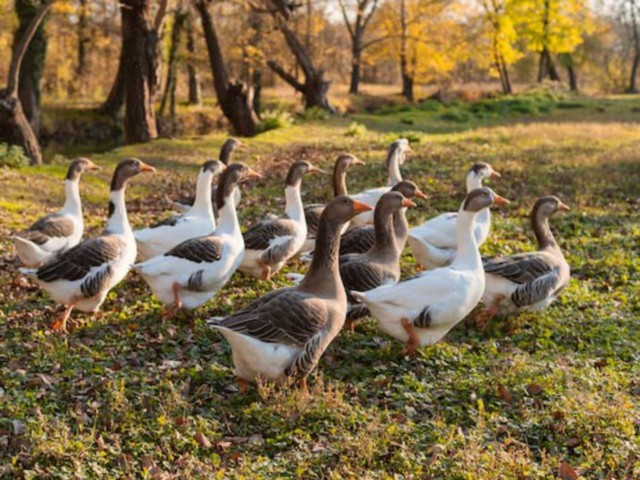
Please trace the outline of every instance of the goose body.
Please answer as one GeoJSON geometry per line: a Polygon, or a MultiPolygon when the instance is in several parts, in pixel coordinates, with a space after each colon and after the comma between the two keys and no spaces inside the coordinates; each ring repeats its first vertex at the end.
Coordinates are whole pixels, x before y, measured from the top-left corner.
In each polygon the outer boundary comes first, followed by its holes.
{"type": "Polygon", "coordinates": [[[320,171],[308,162],[296,162],[290,167],[285,186],[285,197],[286,205],[284,217],[270,217],[250,227],[243,235],[245,247],[245,253],[240,270],[257,278],[268,279],[274,274],[278,272],[287,261],[299,252],[307,237],[307,226],[301,198],[300,189],[302,178],[306,173],[320,171]]]}
{"type": "Polygon", "coordinates": [[[367,292],[351,292],[355,299],[361,301],[378,321],[381,330],[391,336],[406,343],[405,352],[412,353],[419,346],[431,345],[442,338],[478,304],[484,291],[485,282],[481,259],[473,232],[475,218],[482,209],[487,208],[493,203],[507,203],[504,199],[496,195],[488,188],[473,190],[467,196],[460,209],[457,235],[459,247],[454,262],[449,266],[425,272],[415,277],[391,286],[383,286],[367,292]]]}
{"type": "Polygon", "coordinates": [[[351,227],[355,227],[373,223],[373,210],[378,200],[386,193],[391,191],[392,187],[403,179],[401,174],[400,167],[405,161],[406,153],[411,150],[407,139],[402,138],[392,143],[388,150],[386,162],[387,176],[387,186],[369,189],[349,196],[357,201],[369,205],[372,209],[357,216],[351,221],[351,227]]]}
{"type": "MultiPolygon", "coordinates": [[[[449,265],[455,259],[457,246],[456,234],[458,219],[458,212],[450,212],[441,214],[410,230],[408,236],[408,241],[414,257],[418,263],[427,269],[436,268],[449,265]]],[[[467,193],[482,186],[483,179],[489,177],[498,177],[499,175],[491,166],[485,163],[477,163],[469,170],[466,181],[467,193]]],[[[489,209],[485,209],[477,215],[473,233],[479,247],[486,241],[490,231],[491,219],[489,209]]]]}
{"type": "Polygon", "coordinates": [[[315,368],[322,354],[343,326],[347,307],[347,299],[338,269],[338,245],[340,229],[353,215],[369,207],[357,203],[344,195],[333,200],[326,208],[321,217],[318,234],[318,247],[309,271],[299,286],[274,291],[256,300],[246,308],[226,318],[212,318],[207,323],[219,331],[231,345],[234,365],[241,385],[259,378],[264,378],[277,381],[292,375],[304,379],[315,368]]]}
{"type": "Polygon", "coordinates": [[[22,269],[22,272],[33,278],[55,301],[64,305],[65,309],[53,326],[54,330],[66,331],[66,322],[72,310],[76,309],[87,312],[94,312],[100,307],[109,291],[125,277],[136,257],[136,244],[127,217],[125,201],[125,187],[129,178],[141,172],[156,170],[137,159],[129,159],[121,161],[114,174],[110,193],[109,216],[105,230],[100,236],[86,240],[60,254],[49,262],[36,269],[22,269]]]}
{"type": "Polygon", "coordinates": [[[566,286],[570,278],[570,268],[559,247],[548,225],[548,218],[557,212],[569,209],[557,197],[547,196],[538,200],[531,213],[531,221],[538,243],[538,251],[515,254],[511,256],[490,258],[484,261],[486,285],[482,300],[487,308],[477,319],[478,325],[483,327],[493,315],[505,316],[524,310],[541,310],[549,306],[558,296],[566,286]]]}
{"type": "Polygon", "coordinates": [[[200,307],[214,296],[218,290],[224,286],[242,262],[245,249],[235,207],[234,194],[239,183],[250,178],[260,178],[258,174],[243,164],[232,164],[221,175],[217,192],[217,200],[219,215],[219,224],[215,232],[187,240],[177,245],[165,253],[133,266],[150,286],[155,296],[168,307],[165,313],[166,317],[181,308],[192,309],[200,307]]]}
{"type": "MultiPolygon", "coordinates": [[[[219,160],[223,165],[225,167],[229,165],[232,153],[237,149],[242,148],[243,146],[242,142],[235,138],[228,138],[221,147],[219,154],[219,160]]],[[[181,213],[187,213],[196,202],[196,196],[187,196],[174,201],[169,200],[170,204],[181,213]]],[[[214,216],[217,216],[216,196],[217,184],[211,186],[210,192],[211,200],[213,206],[214,216]]],[[[241,192],[239,188],[234,191],[233,199],[236,207],[237,208],[241,199],[241,192]]]]}
{"type": "Polygon", "coordinates": [[[17,233],[11,237],[13,241],[18,256],[23,265],[27,267],[37,267],[47,262],[66,250],[78,244],[82,238],[84,227],[79,187],[79,181],[83,172],[87,170],[96,170],[100,168],[88,159],[80,158],[72,161],[68,169],[65,181],[65,204],[60,211],[45,216],[39,219],[28,228],[17,233]]]}
{"type": "Polygon", "coordinates": [[[183,215],[175,215],[147,228],[136,230],[134,234],[137,244],[139,257],[143,260],[162,254],[184,241],[196,237],[212,233],[216,227],[210,195],[212,179],[225,167],[220,161],[206,161],[199,172],[197,183],[196,200],[192,207],[183,215]]]}

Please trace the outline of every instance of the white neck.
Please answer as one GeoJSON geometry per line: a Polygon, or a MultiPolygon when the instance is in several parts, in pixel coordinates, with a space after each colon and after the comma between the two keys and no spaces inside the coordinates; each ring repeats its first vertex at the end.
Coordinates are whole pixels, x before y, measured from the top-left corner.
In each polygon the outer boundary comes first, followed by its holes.
{"type": "Polygon", "coordinates": [[[286,200],[285,212],[288,217],[293,220],[300,223],[306,222],[304,213],[304,209],[300,192],[300,182],[294,186],[286,186],[285,191],[285,202],[286,200]]]}
{"type": "Polygon", "coordinates": [[[229,195],[224,200],[224,204],[222,208],[218,210],[218,226],[214,233],[219,234],[226,234],[234,236],[241,236],[239,221],[238,220],[236,208],[234,200],[234,194],[238,187],[234,186],[229,195]]]}
{"type": "Polygon", "coordinates": [[[464,270],[474,270],[483,268],[482,263],[474,233],[474,228],[477,214],[460,209],[458,214],[456,238],[457,240],[457,250],[455,258],[451,266],[454,268],[464,270]]]}
{"type": "Polygon", "coordinates": [[[112,190],[109,197],[115,208],[113,212],[108,219],[105,231],[114,234],[132,234],[131,228],[128,219],[125,201],[125,189],[124,187],[118,190],[112,190]]]}
{"type": "MultiPolygon", "coordinates": [[[[191,208],[187,214],[192,214],[209,215],[213,220],[213,208],[211,194],[212,174],[209,172],[203,172],[198,176],[196,188],[196,194],[193,206],[191,208]]],[[[215,227],[215,220],[214,222],[214,229],[215,227]]]]}
{"type": "Polygon", "coordinates": [[[81,215],[81,201],[79,191],[79,180],[65,180],[65,202],[63,208],[63,212],[77,214],[81,215]]]}
{"type": "Polygon", "coordinates": [[[402,181],[403,179],[400,169],[401,157],[403,154],[399,150],[395,150],[392,154],[387,167],[388,171],[388,185],[393,186],[402,181]]]}
{"type": "MultiPolygon", "coordinates": [[[[467,177],[466,182],[466,188],[468,193],[478,188],[483,188],[482,177],[477,176],[474,172],[470,172],[467,177]]],[[[489,207],[481,211],[477,214],[476,221],[477,223],[482,224],[490,223],[491,215],[489,207]]]]}

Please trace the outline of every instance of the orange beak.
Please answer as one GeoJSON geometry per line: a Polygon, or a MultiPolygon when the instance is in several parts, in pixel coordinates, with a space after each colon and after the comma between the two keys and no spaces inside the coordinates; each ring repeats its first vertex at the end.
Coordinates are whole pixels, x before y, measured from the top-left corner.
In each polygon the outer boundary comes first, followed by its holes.
{"type": "Polygon", "coordinates": [[[425,199],[429,198],[428,197],[425,193],[420,190],[418,190],[415,192],[415,196],[418,198],[425,199]]]}
{"type": "Polygon", "coordinates": [[[326,171],[312,165],[311,165],[309,169],[309,173],[313,173],[328,174],[326,171]]]}
{"type": "Polygon", "coordinates": [[[361,160],[356,158],[355,160],[354,158],[353,164],[356,165],[366,165],[366,163],[365,162],[361,160]]]}
{"type": "Polygon", "coordinates": [[[356,200],[353,201],[354,209],[355,213],[358,214],[372,210],[372,207],[361,202],[355,201],[356,200]]]}
{"type": "Polygon", "coordinates": [[[101,169],[101,167],[96,164],[95,163],[90,161],[89,166],[89,170],[96,171],[100,171],[101,169]]]}
{"type": "Polygon", "coordinates": [[[402,205],[405,207],[416,207],[416,204],[410,200],[405,198],[406,199],[403,199],[402,205]]]}
{"type": "Polygon", "coordinates": [[[247,173],[246,175],[246,179],[249,180],[253,180],[262,179],[263,177],[261,174],[254,170],[250,168],[249,168],[247,173]]]}
{"type": "Polygon", "coordinates": [[[139,162],[141,163],[140,170],[142,172],[147,172],[151,173],[156,172],[156,169],[154,167],[143,162],[139,162]]]}
{"type": "Polygon", "coordinates": [[[558,209],[561,211],[569,211],[570,209],[570,207],[565,204],[561,202],[559,205],[558,209]]]}
{"type": "Polygon", "coordinates": [[[494,170],[492,170],[490,177],[490,178],[495,179],[501,178],[501,174],[498,172],[494,170]]]}
{"type": "Polygon", "coordinates": [[[496,205],[507,205],[511,203],[509,200],[503,197],[496,194],[495,193],[493,204],[496,205]]]}

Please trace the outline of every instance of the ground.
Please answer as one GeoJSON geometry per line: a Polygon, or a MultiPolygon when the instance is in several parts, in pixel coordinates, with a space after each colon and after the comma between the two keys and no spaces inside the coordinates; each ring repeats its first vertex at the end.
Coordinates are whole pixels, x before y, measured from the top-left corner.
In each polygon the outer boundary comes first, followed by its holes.
{"type": "MultiPolygon", "coordinates": [[[[487,330],[478,332],[470,319],[460,324],[441,342],[408,359],[401,356],[402,345],[378,332],[372,320],[353,333],[342,333],[322,358],[307,395],[293,388],[262,386],[240,395],[236,390],[228,343],[204,325],[204,319],[236,310],[265,292],[286,284],[283,273],[264,283],[237,274],[216,299],[192,314],[162,322],[161,307],[140,278],[132,274],[109,295],[100,317],[74,313],[69,335],[53,334],[48,326],[58,307],[26,280],[11,284],[18,267],[7,235],[61,205],[64,163],[0,171],[1,200],[0,385],[0,476],[11,478],[354,478],[530,479],[545,478],[634,479],[640,477],[640,265],[639,247],[640,99],[593,99],[577,98],[523,105],[506,103],[442,106],[430,103],[337,119],[302,122],[252,138],[236,157],[264,171],[266,179],[246,189],[240,210],[243,224],[283,207],[282,178],[286,163],[304,157],[327,169],[338,152],[351,151],[367,162],[347,179],[352,191],[384,183],[384,147],[400,135],[410,136],[415,151],[402,170],[431,197],[409,213],[412,224],[460,205],[465,171],[474,161],[488,161],[504,176],[490,185],[513,204],[494,211],[491,237],[481,249],[484,255],[534,249],[527,215],[537,196],[557,194],[572,210],[553,219],[552,226],[572,268],[572,280],[559,301],[543,313],[530,313],[491,323],[487,330]]],[[[108,179],[117,161],[132,154],[158,167],[157,175],[133,179],[127,193],[132,224],[137,227],[168,214],[163,198],[189,192],[199,163],[215,154],[225,135],[158,140],[89,156],[105,168],[98,175],[86,174],[81,185],[89,237],[99,231],[106,213],[108,179]]],[[[328,177],[316,176],[303,183],[305,202],[325,201],[330,193],[328,177]]],[[[415,270],[408,250],[402,262],[406,276],[415,270]]],[[[305,266],[294,262],[289,270],[304,271],[305,266]]]]}

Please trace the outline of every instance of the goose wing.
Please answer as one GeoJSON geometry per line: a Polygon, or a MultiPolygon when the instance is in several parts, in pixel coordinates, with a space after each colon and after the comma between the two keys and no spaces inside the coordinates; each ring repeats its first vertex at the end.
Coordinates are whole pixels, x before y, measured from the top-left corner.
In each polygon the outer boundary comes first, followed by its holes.
{"type": "Polygon", "coordinates": [[[195,263],[199,263],[206,262],[210,263],[222,259],[223,243],[220,238],[213,236],[207,236],[205,237],[199,237],[187,240],[179,244],[164,254],[166,256],[170,256],[185,259],[195,263]]]}
{"type": "Polygon", "coordinates": [[[70,237],[74,232],[74,224],[70,216],[54,213],[41,218],[27,229],[17,233],[16,235],[22,238],[30,241],[38,245],[42,245],[54,237],[70,237]]]}
{"type": "Polygon", "coordinates": [[[485,272],[503,277],[517,284],[523,284],[531,282],[550,273],[558,267],[558,261],[552,256],[543,252],[528,252],[505,257],[498,257],[485,259],[483,263],[485,272]]]}
{"type": "MultiPolygon", "coordinates": [[[[354,291],[362,292],[372,290],[392,280],[388,274],[381,266],[356,260],[357,261],[347,261],[340,264],[340,274],[347,292],[354,291]]],[[[354,301],[349,293],[349,301],[354,301]]]]}
{"type": "Polygon", "coordinates": [[[313,238],[316,236],[318,228],[319,222],[320,217],[326,205],[317,204],[307,206],[304,210],[308,233],[308,237],[313,238]]]}
{"type": "Polygon", "coordinates": [[[342,255],[352,253],[365,253],[370,250],[375,242],[375,234],[374,227],[369,225],[356,227],[348,231],[341,237],[340,248],[340,254],[342,255]]]}
{"type": "Polygon", "coordinates": [[[269,248],[274,241],[293,237],[295,233],[295,224],[292,220],[279,218],[272,220],[266,220],[258,223],[248,229],[243,235],[246,249],[255,250],[265,250],[269,248]]]}

